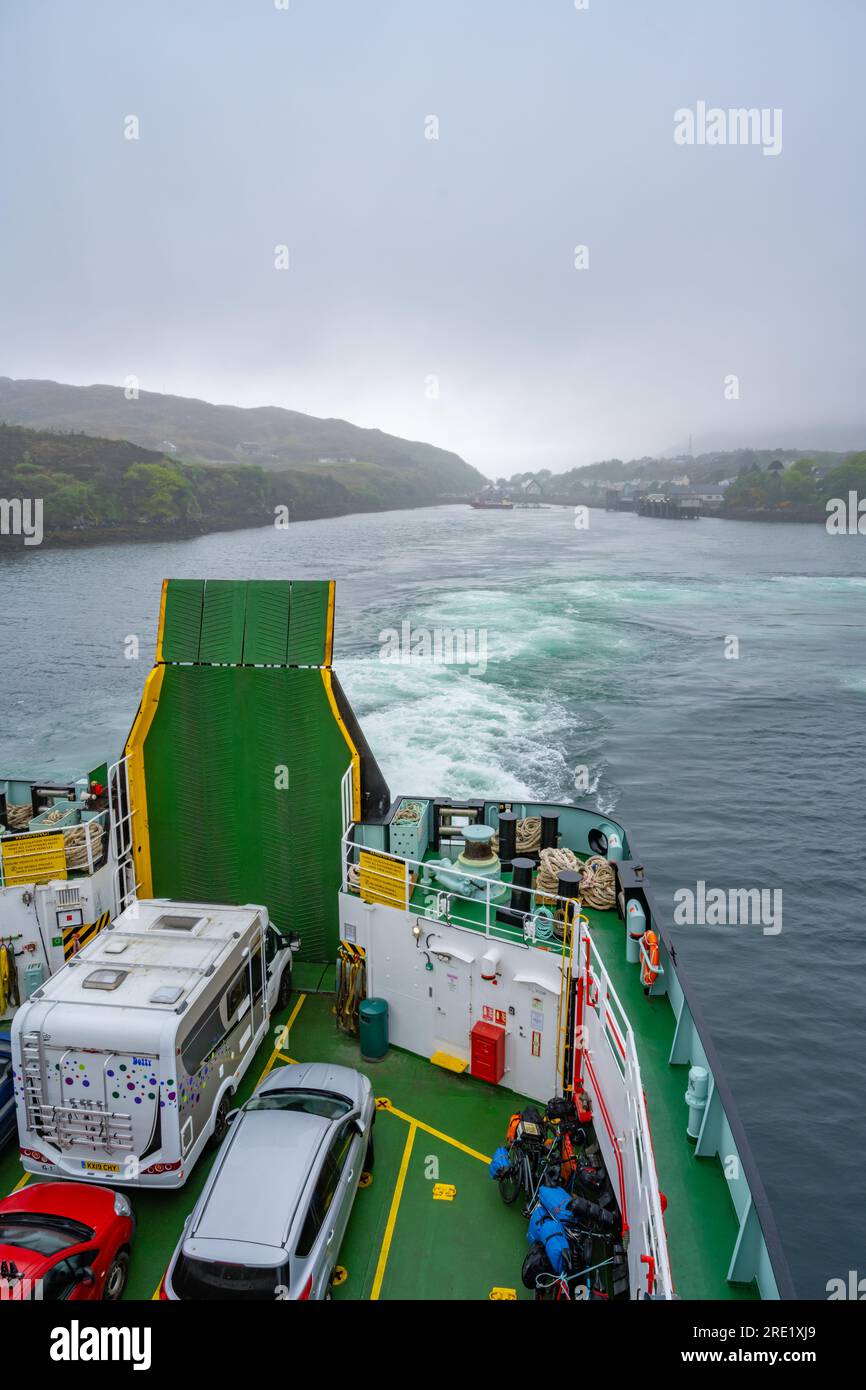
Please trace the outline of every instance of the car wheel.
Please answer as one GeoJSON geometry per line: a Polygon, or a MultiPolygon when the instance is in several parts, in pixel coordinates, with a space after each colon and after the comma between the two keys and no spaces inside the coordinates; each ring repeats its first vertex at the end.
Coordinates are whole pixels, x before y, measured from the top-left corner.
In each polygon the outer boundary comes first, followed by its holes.
{"type": "Polygon", "coordinates": [[[224,1138],[228,1127],[227,1119],[231,1102],[231,1095],[227,1090],[222,1097],[219,1103],[214,1124],[213,1139],[215,1144],[219,1145],[224,1138]]]}
{"type": "Polygon", "coordinates": [[[365,1171],[372,1171],[374,1166],[375,1160],[374,1141],[372,1131],[368,1139],[366,1153],[363,1167],[365,1171]]]}
{"type": "Polygon", "coordinates": [[[127,1283],[129,1263],[129,1253],[121,1250],[115,1257],[107,1272],[103,1288],[103,1300],[108,1301],[117,1301],[121,1298],[127,1283]]]}
{"type": "Polygon", "coordinates": [[[277,1008],[280,1009],[286,1008],[291,998],[292,990],[292,972],[290,967],[286,967],[281,979],[277,999],[277,1008]]]}

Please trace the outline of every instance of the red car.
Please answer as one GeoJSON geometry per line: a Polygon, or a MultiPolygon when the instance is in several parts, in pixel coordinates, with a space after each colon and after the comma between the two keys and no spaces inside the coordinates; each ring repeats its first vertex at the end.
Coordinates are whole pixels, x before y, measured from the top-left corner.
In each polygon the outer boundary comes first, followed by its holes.
{"type": "Polygon", "coordinates": [[[136,1223],[128,1197],[105,1187],[67,1182],[33,1182],[0,1201],[0,1299],[89,1300],[119,1300],[127,1281],[130,1247],[136,1223]]]}

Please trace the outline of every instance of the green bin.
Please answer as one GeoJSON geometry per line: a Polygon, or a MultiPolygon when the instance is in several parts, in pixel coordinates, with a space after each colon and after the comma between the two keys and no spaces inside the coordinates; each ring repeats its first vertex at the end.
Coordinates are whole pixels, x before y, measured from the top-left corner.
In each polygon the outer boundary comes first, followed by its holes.
{"type": "Polygon", "coordinates": [[[387,1053],[389,1042],[389,1008],[386,1000],[379,998],[370,998],[361,1002],[359,1009],[360,1052],[363,1059],[369,1061],[380,1061],[387,1053]]]}

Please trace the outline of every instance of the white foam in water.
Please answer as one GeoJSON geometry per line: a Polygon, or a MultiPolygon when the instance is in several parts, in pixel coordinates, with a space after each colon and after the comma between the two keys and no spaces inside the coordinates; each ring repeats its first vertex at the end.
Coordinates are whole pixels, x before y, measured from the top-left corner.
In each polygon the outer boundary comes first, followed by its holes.
{"type": "Polygon", "coordinates": [[[453,796],[495,794],[517,798],[552,796],[570,776],[561,748],[564,730],[573,722],[564,708],[542,692],[528,699],[524,691],[510,692],[487,678],[472,676],[459,669],[416,660],[406,666],[375,660],[340,663],[339,674],[392,790],[453,796]]]}

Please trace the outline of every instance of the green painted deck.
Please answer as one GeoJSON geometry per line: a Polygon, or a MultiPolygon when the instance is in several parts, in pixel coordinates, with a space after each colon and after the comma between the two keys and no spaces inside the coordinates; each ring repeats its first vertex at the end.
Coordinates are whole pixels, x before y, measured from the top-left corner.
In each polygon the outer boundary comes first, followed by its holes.
{"type": "MultiPolygon", "coordinates": [[[[375,1163],[372,1183],[358,1193],[339,1258],[349,1277],[333,1291],[335,1299],[368,1300],[373,1293],[412,1121],[417,1121],[399,1204],[377,1294],[380,1299],[487,1299],[495,1286],[514,1289],[520,1299],[532,1297],[520,1284],[520,1269],[527,1250],[526,1223],[518,1206],[505,1208],[486,1165],[505,1133],[510,1114],[523,1099],[508,1090],[443,1072],[425,1060],[393,1048],[379,1064],[363,1063],[356,1042],[337,1032],[332,1012],[332,994],[307,994],[289,1034],[288,1053],[294,1061],[326,1058],[360,1069],[371,1078],[378,1098],[386,1097],[395,1109],[379,1111],[375,1127],[375,1163]],[[453,1202],[433,1200],[433,1187],[437,1181],[457,1188],[453,1202]]],[[[215,1155],[210,1149],[199,1161],[186,1184],[179,1190],[130,1192],[138,1223],[126,1296],[131,1299],[153,1299],[186,1217],[203,1187],[215,1155]]],[[[308,964],[295,966],[295,980],[305,988],[332,987],[334,970],[308,964]]],[[[272,1054],[272,1040],[263,1043],[237,1095],[241,1103],[252,1092],[272,1054]]],[[[7,1195],[22,1177],[14,1145],[0,1155],[0,1191],[7,1195]]],[[[302,996],[296,993],[281,1023],[293,1014],[302,996]]]]}
{"type": "Polygon", "coordinates": [[[759,1297],[755,1284],[732,1286],[725,1278],[737,1237],[738,1224],[722,1167],[717,1158],[697,1158],[686,1133],[687,1109],[684,1099],[689,1067],[668,1064],[676,1020],[665,996],[644,997],[637,966],[630,966],[625,959],[624,925],[614,910],[606,913],[584,908],[594,940],[635,1035],[660,1188],[665,1193],[668,1203],[665,1221],[675,1291],[685,1299],[753,1299],[759,1297]]]}
{"type": "MultiPolygon", "coordinates": [[[[665,1220],[674,1285],[679,1296],[689,1299],[754,1299],[759,1296],[755,1284],[733,1286],[725,1278],[738,1234],[738,1224],[721,1165],[716,1158],[697,1158],[686,1133],[687,1111],[684,1099],[689,1066],[672,1066],[668,1063],[676,1021],[666,997],[644,997],[637,966],[629,966],[625,958],[624,927],[616,912],[583,908],[594,939],[635,1035],[660,1186],[669,1201],[665,1220]]],[[[460,900],[451,921],[476,931],[485,931],[486,903],[460,900]]],[[[495,922],[495,910],[491,905],[491,934],[506,940],[522,940],[521,930],[495,922]]],[[[417,885],[411,900],[411,910],[423,912],[429,888],[417,885]]],[[[561,949],[554,940],[548,949],[559,956],[561,949]]],[[[510,881],[510,874],[502,873],[503,881],[510,881]]],[[[425,860],[437,857],[428,851],[425,860]]]]}
{"type": "MultiPolygon", "coordinates": [[[[519,1281],[526,1249],[526,1223],[519,1206],[505,1208],[487,1172],[487,1160],[502,1139],[519,1098],[511,1091],[442,1071],[423,1059],[393,1048],[379,1064],[361,1061],[357,1043],[335,1030],[331,994],[308,993],[301,1002],[296,992],[282,1021],[294,1016],[286,1051],[294,1061],[327,1058],[360,1069],[372,1079],[377,1097],[388,1099],[392,1108],[379,1111],[375,1128],[376,1161],[371,1185],[359,1191],[339,1258],[349,1277],[333,1291],[335,1299],[487,1299],[494,1287],[513,1289],[521,1300],[530,1296],[519,1281]],[[433,1199],[433,1183],[453,1184],[458,1191],[452,1202],[433,1199]]],[[[754,1298],[754,1288],[732,1288],[724,1278],[738,1228],[718,1161],[697,1158],[685,1137],[686,1109],[683,1099],[687,1068],[667,1065],[674,1019],[665,998],[645,999],[635,970],[625,963],[621,924],[614,913],[586,913],[619,996],[636,1032],[660,1183],[669,1201],[666,1222],[675,1287],[687,1299],[754,1298]]],[[[203,1186],[215,1154],[210,1150],[198,1163],[185,1187],[173,1192],[140,1191],[131,1194],[138,1221],[127,1298],[150,1299],[154,1295],[187,1215],[203,1186]]],[[[294,980],[302,990],[333,989],[334,968],[298,963],[294,980]]],[[[238,1094],[241,1102],[250,1094],[272,1055],[272,1041],[263,1042],[238,1094]]],[[[14,1146],[0,1155],[0,1192],[9,1193],[22,1176],[14,1146]]]]}

